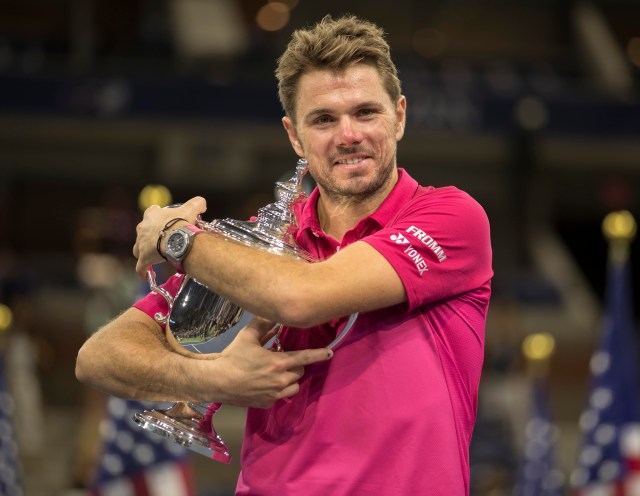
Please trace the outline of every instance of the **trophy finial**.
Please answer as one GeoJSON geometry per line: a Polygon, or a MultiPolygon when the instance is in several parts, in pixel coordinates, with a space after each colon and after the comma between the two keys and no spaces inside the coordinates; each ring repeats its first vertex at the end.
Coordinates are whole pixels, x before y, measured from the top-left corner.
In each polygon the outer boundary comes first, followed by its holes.
{"type": "Polygon", "coordinates": [[[297,245],[294,234],[297,228],[297,223],[293,207],[307,198],[302,185],[303,178],[308,169],[308,162],[304,159],[299,159],[292,177],[286,181],[278,181],[275,186],[276,201],[264,206],[258,210],[257,219],[250,221],[242,221],[231,219],[218,219],[209,223],[201,222],[199,227],[203,229],[253,247],[288,255],[312,261],[313,257],[297,245]]]}
{"type": "Polygon", "coordinates": [[[304,200],[307,196],[303,188],[303,179],[308,170],[308,162],[304,159],[299,159],[293,176],[287,182],[276,182],[276,196],[277,202],[283,202],[285,208],[282,210],[287,210],[288,206],[294,203],[304,200]]]}
{"type": "Polygon", "coordinates": [[[302,158],[301,158],[297,161],[296,170],[296,171],[300,171],[300,174],[303,175],[308,171],[308,163],[306,159],[302,158]]]}

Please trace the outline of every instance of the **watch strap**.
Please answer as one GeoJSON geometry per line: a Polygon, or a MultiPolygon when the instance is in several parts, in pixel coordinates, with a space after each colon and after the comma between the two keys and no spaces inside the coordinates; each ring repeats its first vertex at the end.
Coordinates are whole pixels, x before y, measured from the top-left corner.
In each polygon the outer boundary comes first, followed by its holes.
{"type": "Polygon", "coordinates": [[[195,234],[198,234],[205,231],[193,224],[188,224],[181,226],[191,231],[195,234]]]}

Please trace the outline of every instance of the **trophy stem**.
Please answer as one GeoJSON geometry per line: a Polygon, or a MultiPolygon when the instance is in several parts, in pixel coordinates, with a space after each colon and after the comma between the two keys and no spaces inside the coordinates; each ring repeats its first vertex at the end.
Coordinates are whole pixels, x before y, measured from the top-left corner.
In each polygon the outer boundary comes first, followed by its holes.
{"type": "Polygon", "coordinates": [[[216,432],[213,426],[212,417],[220,406],[220,404],[211,405],[204,414],[199,412],[196,405],[179,402],[164,410],[147,410],[134,414],[134,422],[145,430],[152,432],[202,455],[206,456],[223,463],[230,463],[232,457],[228,448],[224,441],[216,432]]]}

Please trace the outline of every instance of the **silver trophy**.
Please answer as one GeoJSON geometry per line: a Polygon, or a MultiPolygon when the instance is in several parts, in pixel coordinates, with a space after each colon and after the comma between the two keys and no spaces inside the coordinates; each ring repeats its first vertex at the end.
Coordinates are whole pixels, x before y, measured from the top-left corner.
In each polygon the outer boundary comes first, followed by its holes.
{"type": "MultiPolygon", "coordinates": [[[[154,318],[166,327],[167,340],[175,346],[187,346],[197,350],[197,345],[219,340],[224,344],[232,340],[225,333],[236,328],[244,312],[242,308],[208,289],[205,285],[188,275],[184,275],[179,290],[174,297],[156,284],[154,271],[150,269],[147,274],[151,291],[161,295],[167,302],[168,310],[167,314],[157,313],[154,318]]],[[[301,159],[297,164],[294,176],[289,181],[276,183],[276,201],[260,209],[256,220],[248,221],[225,219],[206,222],[199,218],[196,222],[197,226],[211,234],[257,249],[314,263],[315,259],[295,242],[294,235],[297,226],[293,209],[294,204],[303,201],[306,197],[302,187],[302,180],[308,168],[306,161],[301,159]]],[[[221,404],[200,404],[179,402],[167,409],[149,410],[134,414],[134,421],[143,428],[208,457],[226,463],[231,462],[231,455],[227,446],[215,430],[211,419],[221,404]]],[[[358,315],[353,313],[337,330],[335,339],[327,346],[333,349],[351,329],[358,315]]],[[[281,349],[277,335],[273,346],[276,351],[281,349]]]]}

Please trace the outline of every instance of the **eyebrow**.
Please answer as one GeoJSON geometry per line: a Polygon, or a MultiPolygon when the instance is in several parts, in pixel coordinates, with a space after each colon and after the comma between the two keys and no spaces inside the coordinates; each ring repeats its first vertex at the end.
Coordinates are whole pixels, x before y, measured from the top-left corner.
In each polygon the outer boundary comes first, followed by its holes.
{"type": "MultiPolygon", "coordinates": [[[[329,108],[318,108],[311,111],[304,115],[304,120],[307,120],[316,116],[326,114],[331,114],[334,112],[329,108]]],[[[378,101],[372,100],[370,101],[362,102],[353,107],[352,110],[359,110],[363,108],[371,108],[369,107],[381,108],[385,106],[378,101]]]]}
{"type": "Polygon", "coordinates": [[[307,120],[318,115],[326,114],[330,114],[332,113],[330,109],[326,108],[319,108],[313,110],[304,115],[304,120],[307,120]]]}

